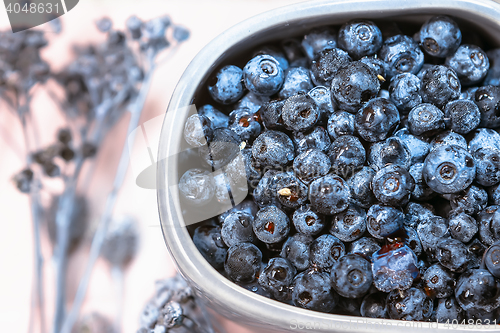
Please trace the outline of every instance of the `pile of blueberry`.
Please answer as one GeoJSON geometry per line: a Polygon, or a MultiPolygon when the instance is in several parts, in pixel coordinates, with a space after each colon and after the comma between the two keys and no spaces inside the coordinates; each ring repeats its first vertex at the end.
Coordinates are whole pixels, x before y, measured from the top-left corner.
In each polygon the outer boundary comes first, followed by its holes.
{"type": "Polygon", "coordinates": [[[437,16],[431,18],[418,29],[403,32],[398,25],[354,19],[337,29],[329,27],[316,28],[303,36],[260,47],[243,68],[227,65],[217,69],[207,82],[210,101],[187,119],[184,130],[185,141],[198,152],[201,166],[187,170],[179,180],[179,192],[186,211],[203,210],[215,205],[232,205],[238,193],[249,193],[246,200],[216,217],[199,223],[191,231],[194,243],[209,263],[229,279],[248,289],[282,302],[317,311],[358,316],[423,321],[481,320],[483,324],[494,323],[500,316],[500,113],[500,49],[491,49],[477,36],[462,28],[450,17],[437,16]]]}

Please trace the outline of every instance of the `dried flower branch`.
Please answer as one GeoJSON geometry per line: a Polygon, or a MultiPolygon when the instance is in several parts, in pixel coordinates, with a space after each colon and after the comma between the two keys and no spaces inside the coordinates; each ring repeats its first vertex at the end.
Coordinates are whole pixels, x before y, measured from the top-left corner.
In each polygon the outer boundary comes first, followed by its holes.
{"type": "Polygon", "coordinates": [[[167,16],[144,22],[134,16],[127,20],[127,31],[114,30],[111,20],[106,18],[96,21],[97,28],[108,36],[103,44],[74,48],[75,60],[59,73],[52,73],[49,66],[40,56],[40,49],[47,45],[43,32],[30,30],[17,33],[0,32],[0,98],[18,117],[22,127],[26,148],[26,167],[13,177],[14,184],[20,191],[29,194],[35,237],[36,308],[40,317],[42,333],[45,327],[45,318],[43,286],[43,259],[40,248],[40,216],[47,222],[54,247],[54,255],[56,266],[56,281],[55,310],[52,333],[70,332],[79,315],[81,305],[84,299],[93,267],[104,245],[103,255],[113,266],[113,274],[121,281],[124,268],[134,253],[125,251],[119,245],[120,237],[137,238],[136,231],[125,223],[122,229],[108,231],[118,194],[122,186],[129,162],[128,147],[123,146],[112,189],[109,194],[98,226],[92,241],[88,262],[71,309],[66,316],[66,273],[69,256],[81,240],[86,228],[85,214],[80,213],[87,207],[84,192],[78,190],[82,180],[88,180],[92,172],[99,148],[110,129],[129,111],[130,115],[127,131],[129,143],[133,138],[129,137],[138,126],[150,86],[153,73],[158,63],[158,55],[168,47],[172,52],[164,57],[163,61],[176,50],[179,45],[189,37],[189,31],[183,27],[174,25],[167,16]],[[48,94],[60,108],[67,122],[67,127],[59,130],[55,143],[45,147],[31,146],[30,133],[38,143],[38,129],[32,120],[30,107],[35,87],[42,85],[50,78],[54,78],[64,92],[63,100],[53,91],[47,88],[48,94]],[[63,192],[57,195],[52,193],[52,203],[45,209],[40,203],[40,191],[49,191],[43,184],[49,178],[59,178],[63,185],[63,192]],[[83,168],[85,163],[90,164],[88,168],[83,168]],[[166,38],[172,35],[172,41],[166,38]]]}

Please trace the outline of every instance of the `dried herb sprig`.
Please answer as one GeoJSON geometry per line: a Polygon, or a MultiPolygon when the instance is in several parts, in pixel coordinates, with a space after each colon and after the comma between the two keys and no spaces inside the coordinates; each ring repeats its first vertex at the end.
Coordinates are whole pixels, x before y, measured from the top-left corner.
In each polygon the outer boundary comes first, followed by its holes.
{"type": "MultiPolygon", "coordinates": [[[[61,178],[64,188],[60,195],[54,196],[53,204],[48,209],[53,212],[49,225],[55,238],[54,254],[56,265],[56,282],[55,313],[52,329],[53,333],[70,332],[78,316],[88,285],[91,271],[106,241],[114,207],[127,170],[129,161],[128,148],[124,145],[111,191],[108,196],[99,224],[92,241],[88,262],[71,309],[66,316],[66,276],[68,257],[73,244],[71,232],[74,227],[70,222],[81,195],[76,189],[82,178],[88,180],[93,168],[82,168],[86,162],[93,163],[104,138],[117,121],[129,111],[128,142],[133,141],[133,134],[138,125],[156,66],[169,57],[189,35],[189,31],[183,27],[174,25],[167,16],[144,21],[134,16],[127,20],[127,31],[114,30],[111,20],[105,18],[96,22],[97,28],[107,35],[106,41],[100,45],[74,47],[75,57],[73,62],[58,73],[52,73],[47,63],[40,57],[40,49],[47,45],[43,32],[29,30],[14,34],[8,32],[0,33],[0,98],[7,107],[18,116],[22,126],[26,147],[26,165],[13,179],[15,185],[21,192],[29,194],[35,235],[35,261],[37,306],[43,331],[45,327],[43,284],[43,259],[40,249],[40,216],[47,216],[40,203],[40,191],[45,190],[44,181],[49,178],[61,178]],[[36,125],[31,117],[30,106],[35,88],[53,77],[64,91],[64,98],[60,99],[53,91],[47,89],[49,95],[59,104],[69,127],[59,130],[56,143],[45,147],[39,147],[30,143],[30,129],[34,134],[34,143],[39,142],[36,125]],[[158,56],[168,47],[171,52],[160,61],[158,56]],[[82,170],[88,173],[82,176],[82,170]]],[[[108,259],[117,258],[108,254],[108,259]]]]}

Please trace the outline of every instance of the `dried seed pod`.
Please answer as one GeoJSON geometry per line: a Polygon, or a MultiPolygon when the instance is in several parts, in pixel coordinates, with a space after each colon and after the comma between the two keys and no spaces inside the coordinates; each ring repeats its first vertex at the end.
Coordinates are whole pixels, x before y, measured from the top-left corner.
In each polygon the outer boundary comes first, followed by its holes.
{"type": "MultiPolygon", "coordinates": [[[[77,194],[74,200],[71,214],[70,215],[68,252],[71,253],[80,245],[84,238],[89,224],[89,220],[90,210],[89,203],[86,197],[80,194],[77,194]]],[[[57,241],[57,234],[56,215],[59,208],[60,200],[60,196],[54,196],[45,212],[45,220],[47,224],[49,236],[51,243],[55,248],[57,241]]]]}
{"type": "Polygon", "coordinates": [[[112,266],[125,267],[134,257],[137,251],[139,238],[137,227],[137,223],[135,219],[129,216],[124,216],[126,217],[115,218],[110,225],[102,247],[101,254],[112,266]]]}

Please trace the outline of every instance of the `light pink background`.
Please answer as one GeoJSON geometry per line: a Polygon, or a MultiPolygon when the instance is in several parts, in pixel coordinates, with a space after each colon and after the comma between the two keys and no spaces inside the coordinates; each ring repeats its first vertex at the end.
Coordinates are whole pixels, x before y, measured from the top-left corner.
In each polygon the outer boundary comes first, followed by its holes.
{"type": "MultiPolygon", "coordinates": [[[[43,56],[56,70],[71,61],[70,45],[94,42],[103,38],[94,27],[94,20],[104,16],[111,17],[116,27],[123,28],[126,18],[133,14],[145,19],[168,14],[174,22],[188,27],[191,31],[191,37],[172,59],[156,71],[141,122],[163,114],[176,84],[185,68],[200,49],[216,36],[233,25],[256,14],[297,1],[275,0],[218,0],[214,1],[198,0],[133,1],[129,0],[82,0],[72,11],[62,17],[63,33],[58,36],[47,35],[52,39],[50,47],[43,51],[43,56]]],[[[14,187],[10,179],[12,175],[23,168],[24,145],[18,120],[0,104],[0,222],[3,227],[0,236],[0,332],[26,332],[28,328],[33,271],[32,227],[27,195],[19,193],[14,187]]],[[[154,281],[174,274],[174,268],[162,238],[157,211],[155,191],[142,189],[136,186],[130,171],[114,211],[118,214],[132,214],[140,220],[141,244],[138,256],[127,271],[125,283],[126,292],[123,310],[123,332],[132,333],[137,331],[139,314],[145,302],[154,294],[154,281]]],[[[110,134],[100,152],[96,175],[89,186],[93,216],[93,223],[101,210],[110,185],[126,133],[126,123],[123,118],[110,134]]],[[[113,286],[108,266],[103,262],[99,262],[92,276],[91,285],[82,313],[97,312],[112,317],[116,310],[116,290],[113,286]]],[[[42,136],[40,147],[50,144],[53,140],[56,129],[65,125],[59,112],[54,104],[42,90],[34,103],[34,114],[42,136]]],[[[43,248],[45,260],[45,288],[47,299],[48,325],[50,328],[53,309],[54,279],[54,267],[51,257],[52,250],[43,228],[43,248]]],[[[88,246],[82,246],[71,259],[68,291],[70,295],[74,294],[79,276],[83,270],[88,246]]],[[[8,20],[4,8],[0,4],[0,29],[8,29],[8,20]]],[[[48,184],[56,190],[61,186],[55,181],[48,184]]],[[[50,30],[45,24],[41,29],[50,30]]],[[[229,325],[228,332],[235,332],[229,325]]]]}

